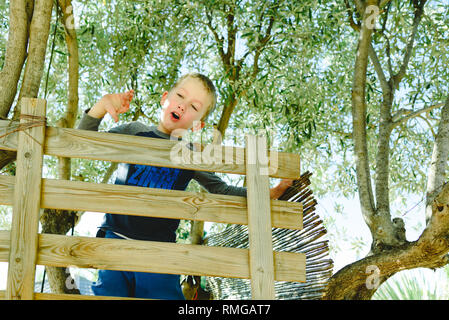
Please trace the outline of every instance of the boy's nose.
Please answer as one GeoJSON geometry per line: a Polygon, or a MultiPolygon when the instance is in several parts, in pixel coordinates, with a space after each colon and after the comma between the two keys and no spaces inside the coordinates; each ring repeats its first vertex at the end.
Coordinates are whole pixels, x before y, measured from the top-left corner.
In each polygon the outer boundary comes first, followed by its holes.
{"type": "Polygon", "coordinates": [[[186,111],[185,110],[185,106],[183,104],[179,104],[178,107],[178,109],[182,112],[186,111]]]}

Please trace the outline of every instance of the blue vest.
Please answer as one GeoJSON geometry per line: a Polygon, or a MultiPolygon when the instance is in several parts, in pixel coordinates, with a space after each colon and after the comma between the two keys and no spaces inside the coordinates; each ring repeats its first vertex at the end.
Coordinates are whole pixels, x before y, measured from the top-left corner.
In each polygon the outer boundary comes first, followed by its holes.
{"type": "MultiPolygon", "coordinates": [[[[176,231],[179,225],[179,219],[170,219],[114,214],[106,213],[99,232],[97,236],[102,236],[105,230],[116,232],[133,239],[169,242],[176,242],[176,231]]],[[[194,171],[181,169],[152,166],[121,163],[119,166],[115,184],[154,188],[177,190],[185,190],[194,175],[194,171]]],[[[137,133],[136,136],[144,136],[154,138],[162,138],[151,131],[137,133]]]]}

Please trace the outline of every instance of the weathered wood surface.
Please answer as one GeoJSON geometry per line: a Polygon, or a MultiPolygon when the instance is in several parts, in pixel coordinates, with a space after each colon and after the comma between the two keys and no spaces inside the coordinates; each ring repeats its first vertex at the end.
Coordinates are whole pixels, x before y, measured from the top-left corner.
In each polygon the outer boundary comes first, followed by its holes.
{"type": "MultiPolygon", "coordinates": [[[[144,272],[217,276],[241,278],[249,278],[249,255],[247,249],[243,249],[216,247],[148,241],[126,240],[82,237],[70,237],[57,235],[41,234],[39,238],[39,248],[37,264],[63,267],[68,266],[76,266],[86,268],[90,268],[144,272]]],[[[279,281],[305,281],[305,260],[304,255],[299,253],[274,252],[275,279],[279,281]]]]}
{"type": "MultiPolygon", "coordinates": [[[[305,282],[305,255],[301,253],[272,252],[271,227],[302,229],[302,203],[269,200],[269,188],[268,177],[297,179],[300,175],[299,155],[272,151],[267,155],[268,163],[263,162],[257,149],[215,146],[215,158],[205,161],[204,154],[189,152],[190,162],[173,162],[173,149],[181,152],[178,141],[42,126],[28,129],[33,138],[22,132],[15,132],[14,123],[0,120],[0,149],[17,151],[17,177],[0,176],[0,204],[12,205],[14,209],[12,232],[0,231],[0,261],[9,261],[7,290],[0,295],[9,299],[55,299],[72,298],[65,295],[34,294],[35,264],[65,267],[65,266],[144,272],[154,272],[241,278],[251,279],[254,284],[253,299],[274,299],[274,280],[305,282]],[[47,208],[103,212],[249,225],[251,242],[250,250],[143,241],[73,237],[37,233],[40,208],[47,208]],[[248,198],[177,191],[48,179],[41,179],[43,154],[62,157],[99,160],[248,175],[248,198]],[[131,161],[129,154],[135,155],[131,161]],[[260,175],[261,169],[266,173],[260,175]]],[[[33,110],[22,109],[23,113],[45,115],[45,100],[29,99],[25,104],[34,106],[33,110]],[[35,112],[37,106],[43,106],[44,110],[35,112]]],[[[203,146],[207,153],[212,149],[207,146],[203,146]]]]}
{"type": "MultiPolygon", "coordinates": [[[[205,145],[199,159],[209,159],[213,163],[206,163],[202,160],[194,164],[193,154],[189,164],[179,163],[174,163],[171,158],[171,151],[178,150],[175,146],[180,142],[170,140],[91,131],[65,128],[47,127],[44,153],[48,155],[71,158],[79,158],[128,163],[134,163],[159,166],[236,174],[245,174],[245,155],[244,148],[221,146],[217,147],[222,151],[217,152],[219,161],[215,161],[214,154],[209,152],[209,147],[205,145]],[[213,157],[208,157],[209,153],[213,157]],[[134,156],[129,157],[130,153],[134,156]]],[[[277,178],[300,178],[300,155],[281,152],[271,151],[269,155],[270,161],[270,176],[277,178]]],[[[0,149],[17,151],[17,133],[12,133],[0,139],[0,149]]],[[[11,121],[0,120],[0,136],[11,130],[11,121]]]]}
{"type": "Polygon", "coordinates": [[[9,258],[10,244],[10,231],[0,231],[0,262],[8,262],[9,258]]]}
{"type": "Polygon", "coordinates": [[[252,135],[246,135],[246,163],[248,223],[250,258],[249,264],[250,268],[251,288],[252,300],[275,299],[274,274],[274,266],[270,204],[269,176],[260,171],[263,169],[261,164],[259,155],[266,155],[266,142],[264,137],[259,137],[252,135]]]}
{"type": "MultiPolygon", "coordinates": [[[[34,289],[36,253],[38,242],[38,226],[40,210],[41,186],[43,155],[43,147],[45,132],[45,124],[35,127],[27,128],[19,132],[16,168],[16,182],[14,190],[12,224],[11,228],[10,251],[6,295],[6,299],[33,299],[34,289]]],[[[34,116],[44,117],[46,113],[46,100],[22,98],[21,108],[22,114],[34,116]]],[[[23,125],[37,120],[23,119],[19,122],[23,125]]]]}
{"type": "Polygon", "coordinates": [[[35,293],[35,300],[91,300],[155,300],[153,299],[146,299],[126,297],[120,297],[104,296],[92,295],[70,294],[63,294],[43,293],[35,293]]]}
{"type": "MultiPolygon", "coordinates": [[[[39,246],[37,264],[63,267],[72,266],[83,268],[91,268],[145,272],[156,272],[180,274],[203,275],[242,278],[249,279],[249,254],[248,249],[229,248],[159,242],[82,237],[72,237],[59,235],[39,234],[39,246]]],[[[301,253],[279,252],[274,252],[274,259],[275,281],[286,281],[305,282],[305,255],[301,253]]],[[[9,251],[8,242],[10,231],[0,231],[0,242],[3,252],[9,251]]],[[[0,258],[5,255],[0,253],[0,258]]]]}
{"type": "MultiPolygon", "coordinates": [[[[39,293],[37,292],[34,294],[35,300],[153,300],[151,299],[144,299],[124,297],[99,296],[88,295],[72,294],[63,294],[43,293],[39,293]]],[[[5,300],[6,292],[0,289],[0,300],[5,300]]]]}
{"type": "MultiPolygon", "coordinates": [[[[125,214],[191,220],[196,220],[223,223],[248,225],[248,220],[246,207],[247,199],[243,197],[189,192],[120,185],[99,184],[86,182],[46,179],[42,179],[42,193],[41,208],[102,212],[106,209],[111,213],[125,214]]],[[[271,200],[271,207],[273,226],[279,228],[302,229],[302,203],[275,200],[271,200]]],[[[0,205],[11,205],[14,191],[15,176],[0,176],[0,205]]]]}

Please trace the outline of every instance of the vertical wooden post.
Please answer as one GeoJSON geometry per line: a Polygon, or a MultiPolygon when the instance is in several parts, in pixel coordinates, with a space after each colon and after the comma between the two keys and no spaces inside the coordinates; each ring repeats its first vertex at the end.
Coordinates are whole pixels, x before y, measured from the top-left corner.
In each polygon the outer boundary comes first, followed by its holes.
{"type": "Polygon", "coordinates": [[[6,296],[7,299],[33,299],[34,295],[35,268],[38,243],[38,226],[40,210],[43,149],[45,134],[45,125],[42,121],[46,113],[46,101],[41,99],[21,98],[21,117],[20,124],[22,128],[19,132],[17,153],[15,186],[14,191],[12,224],[6,296]],[[36,126],[25,127],[31,123],[35,122],[36,126]]]}
{"type": "Polygon", "coordinates": [[[258,137],[251,135],[246,135],[246,160],[247,194],[248,217],[250,268],[252,299],[275,299],[274,278],[274,261],[272,241],[271,213],[269,193],[269,177],[265,169],[261,172],[261,162],[258,155],[267,155],[266,144],[260,139],[267,139],[264,137],[258,137]]]}

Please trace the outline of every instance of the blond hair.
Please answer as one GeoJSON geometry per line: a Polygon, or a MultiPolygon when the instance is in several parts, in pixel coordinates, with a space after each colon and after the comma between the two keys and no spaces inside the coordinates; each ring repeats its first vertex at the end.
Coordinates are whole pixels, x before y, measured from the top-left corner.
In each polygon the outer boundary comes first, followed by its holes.
{"type": "Polygon", "coordinates": [[[217,96],[216,89],[211,79],[204,75],[200,73],[194,72],[189,73],[185,74],[179,78],[170,90],[170,91],[177,87],[183,80],[187,78],[191,78],[198,79],[203,85],[207,92],[211,95],[212,99],[211,103],[208,107],[205,113],[201,119],[201,121],[205,121],[215,108],[217,101],[217,96]]]}

